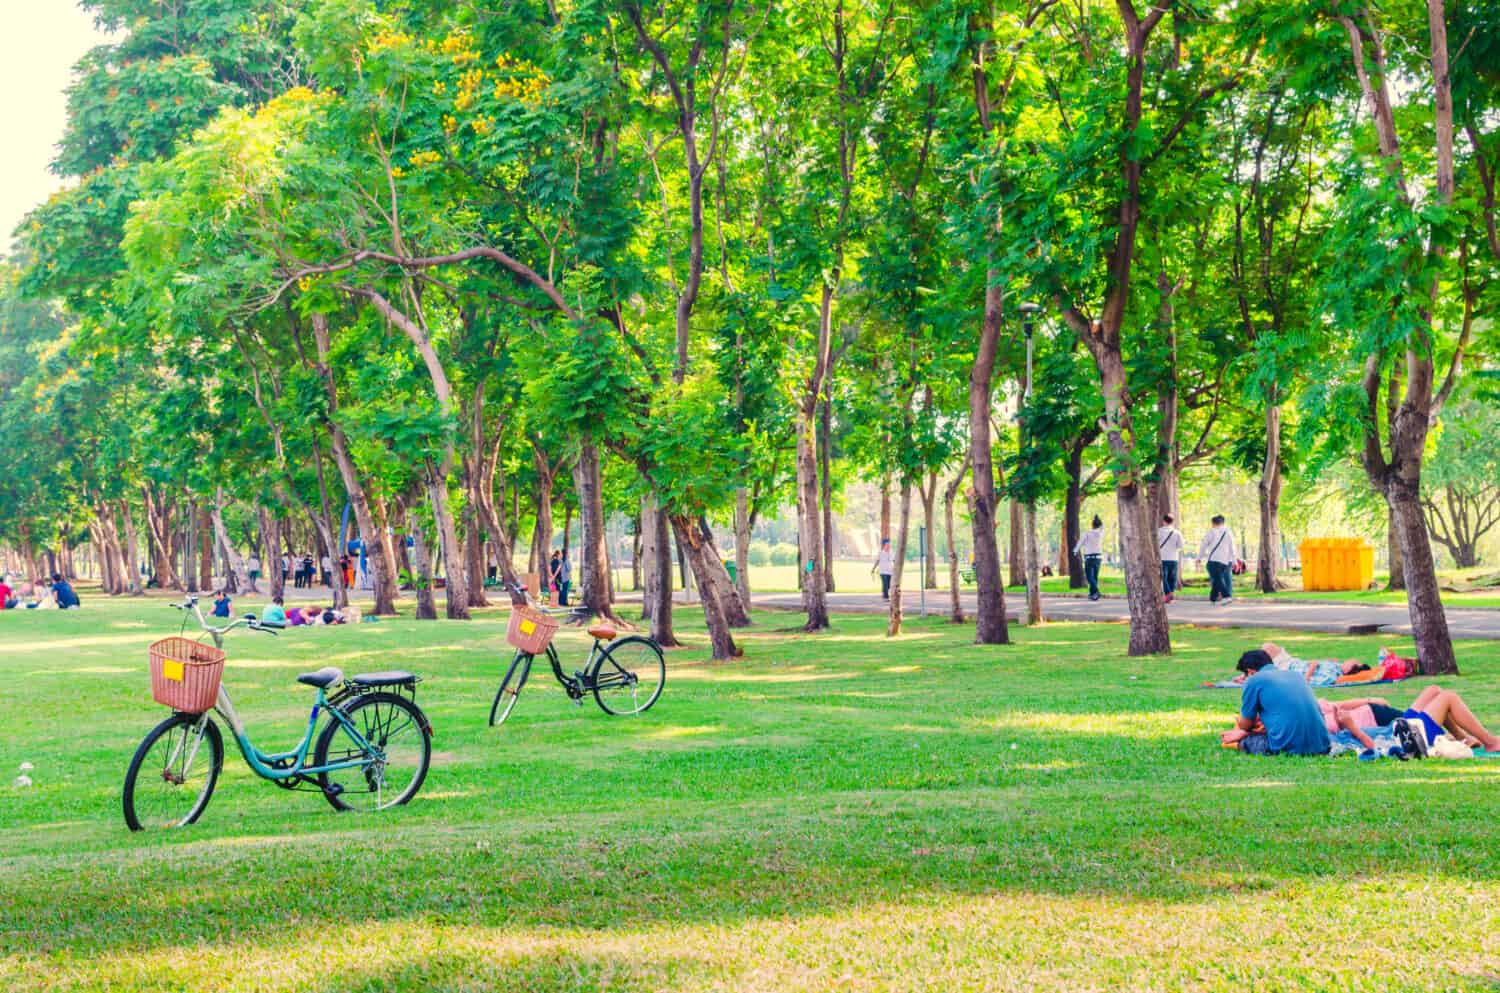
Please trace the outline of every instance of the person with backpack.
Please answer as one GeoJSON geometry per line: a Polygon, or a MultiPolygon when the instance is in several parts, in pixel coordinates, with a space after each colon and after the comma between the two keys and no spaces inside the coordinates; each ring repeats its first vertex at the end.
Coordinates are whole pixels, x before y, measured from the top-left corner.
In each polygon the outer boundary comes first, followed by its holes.
{"type": "Polygon", "coordinates": [[[1174,520],[1172,514],[1164,514],[1162,518],[1162,526],[1158,528],[1157,539],[1161,563],[1162,579],[1165,602],[1173,603],[1175,591],[1179,584],[1181,551],[1184,543],[1182,534],[1174,525],[1174,520]]]}
{"type": "Polygon", "coordinates": [[[1092,528],[1082,534],[1072,551],[1082,556],[1089,589],[1088,600],[1097,601],[1101,599],[1098,582],[1099,574],[1103,556],[1103,520],[1096,514],[1092,520],[1092,528]]]}
{"type": "Polygon", "coordinates": [[[1237,551],[1233,534],[1227,527],[1224,516],[1220,514],[1212,518],[1212,525],[1200,544],[1199,557],[1205,561],[1211,584],[1211,602],[1217,604],[1228,604],[1233,600],[1232,570],[1237,558],[1237,551]]]}

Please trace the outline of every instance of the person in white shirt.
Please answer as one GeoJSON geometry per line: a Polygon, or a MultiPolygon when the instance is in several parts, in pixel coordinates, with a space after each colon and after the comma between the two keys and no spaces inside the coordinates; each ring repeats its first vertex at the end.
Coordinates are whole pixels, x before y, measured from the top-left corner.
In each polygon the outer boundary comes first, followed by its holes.
{"type": "Polygon", "coordinates": [[[884,538],[881,543],[872,572],[878,572],[881,578],[883,599],[889,600],[890,589],[893,571],[893,560],[889,538],[884,538]]]}
{"type": "Polygon", "coordinates": [[[1179,580],[1180,561],[1183,539],[1181,532],[1175,528],[1173,516],[1165,513],[1162,518],[1163,524],[1158,530],[1157,539],[1161,563],[1163,588],[1166,603],[1172,602],[1179,580]]]}
{"type": "Polygon", "coordinates": [[[1074,552],[1082,556],[1089,589],[1088,599],[1097,602],[1101,597],[1098,584],[1099,571],[1102,562],[1104,533],[1102,519],[1096,515],[1092,520],[1092,528],[1084,532],[1075,546],[1074,552]]]}
{"type": "Polygon", "coordinates": [[[1211,603],[1230,603],[1233,597],[1232,564],[1237,560],[1237,551],[1233,533],[1226,527],[1224,515],[1215,515],[1212,519],[1212,525],[1200,544],[1199,557],[1205,560],[1211,583],[1211,603]]]}

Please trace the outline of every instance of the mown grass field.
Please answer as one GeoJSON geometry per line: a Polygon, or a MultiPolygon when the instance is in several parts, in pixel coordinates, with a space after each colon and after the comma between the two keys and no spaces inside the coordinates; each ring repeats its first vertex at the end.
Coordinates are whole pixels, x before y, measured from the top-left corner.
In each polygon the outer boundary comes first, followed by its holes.
{"type": "MultiPolygon", "coordinates": [[[[792,634],[793,614],[758,613],[739,664],[707,665],[692,611],[678,614],[695,647],[671,653],[664,699],[641,719],[608,718],[591,704],[575,709],[551,682],[533,681],[503,729],[484,725],[504,646],[501,614],[468,624],[397,621],[234,639],[229,679],[256,738],[275,745],[299,734],[311,693],[293,682],[297,670],[332,663],[351,671],[401,665],[425,675],[418,697],[435,722],[435,767],[410,807],[380,816],[336,815],[319,795],[284,792],[251,777],[231,747],[219,788],[199,826],[162,836],[129,835],[120,821],[119,784],[134,745],[161,715],[146,687],[145,644],[176,628],[163,600],[104,603],[93,597],[82,612],[0,613],[0,989],[14,990],[457,991],[1115,990],[1494,990],[1500,982],[1500,762],[1359,764],[1352,759],[1248,759],[1216,747],[1238,695],[1195,689],[1264,632],[1177,630],[1174,658],[1126,660],[1122,625],[1057,625],[1019,633],[1013,648],[974,647],[971,630],[928,620],[891,642],[879,617],[838,617],[830,635],[792,634]],[[19,762],[33,762],[34,787],[11,786],[19,762]]],[[[1459,688],[1483,715],[1500,718],[1500,644],[1464,644],[1459,688]]],[[[1375,640],[1285,636],[1308,653],[1370,654],[1375,640]]],[[[1422,684],[1381,688],[1404,703],[1422,684]]]]}

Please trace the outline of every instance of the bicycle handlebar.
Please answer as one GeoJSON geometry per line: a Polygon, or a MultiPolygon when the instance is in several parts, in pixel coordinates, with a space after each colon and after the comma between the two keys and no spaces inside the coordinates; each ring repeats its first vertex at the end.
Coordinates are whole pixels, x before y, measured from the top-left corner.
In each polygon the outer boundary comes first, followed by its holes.
{"type": "Polygon", "coordinates": [[[262,625],[255,615],[249,614],[237,619],[222,627],[211,625],[203,615],[199,606],[199,598],[195,595],[189,595],[180,603],[169,604],[174,608],[185,612],[191,610],[203,631],[217,636],[221,636],[238,627],[244,626],[251,630],[267,633],[274,636],[279,633],[272,625],[262,625]]]}

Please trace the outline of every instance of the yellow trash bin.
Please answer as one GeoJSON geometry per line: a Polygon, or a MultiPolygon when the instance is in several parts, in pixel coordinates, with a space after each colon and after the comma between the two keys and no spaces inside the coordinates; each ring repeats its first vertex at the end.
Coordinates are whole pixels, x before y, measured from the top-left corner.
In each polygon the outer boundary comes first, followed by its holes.
{"type": "Polygon", "coordinates": [[[1374,547],[1362,538],[1309,538],[1300,543],[1299,550],[1302,561],[1303,587],[1309,591],[1342,591],[1367,589],[1373,580],[1374,547]]]}

